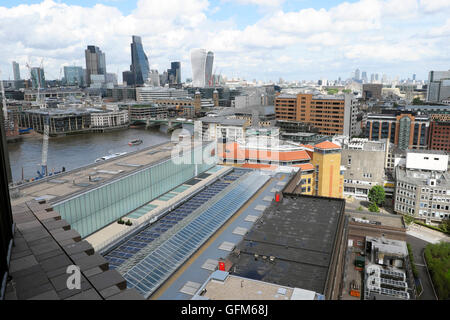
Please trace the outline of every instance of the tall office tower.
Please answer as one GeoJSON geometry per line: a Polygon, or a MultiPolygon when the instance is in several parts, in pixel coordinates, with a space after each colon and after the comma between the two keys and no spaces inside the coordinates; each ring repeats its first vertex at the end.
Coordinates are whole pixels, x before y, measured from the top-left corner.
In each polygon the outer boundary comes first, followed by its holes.
{"type": "Polygon", "coordinates": [[[382,83],[384,84],[388,83],[388,78],[386,74],[383,74],[382,77],[382,83]]]}
{"type": "Polygon", "coordinates": [[[371,78],[370,82],[373,83],[375,82],[375,74],[371,74],[371,78]]]}
{"type": "Polygon", "coordinates": [[[375,81],[378,81],[379,79],[379,75],[377,72],[375,75],[375,81]]]}
{"type": "Polygon", "coordinates": [[[171,62],[171,67],[172,68],[168,69],[168,78],[169,84],[180,84],[181,82],[181,71],[180,62],[171,62]]]}
{"type": "Polygon", "coordinates": [[[160,85],[160,79],[159,74],[157,70],[150,70],[148,77],[150,82],[152,86],[157,87],[161,86],[160,85]]]}
{"type": "Polygon", "coordinates": [[[427,96],[426,100],[429,102],[440,102],[450,98],[450,70],[448,71],[431,71],[429,72],[427,92],[427,96]]]}
{"type": "Polygon", "coordinates": [[[106,75],[106,70],[105,55],[99,48],[95,46],[89,45],[85,51],[86,67],[86,80],[88,87],[91,83],[91,75],[106,75]]]}
{"type": "Polygon", "coordinates": [[[357,68],[355,71],[355,80],[359,81],[360,79],[360,70],[357,68]]]}
{"type": "Polygon", "coordinates": [[[13,61],[12,64],[13,68],[14,80],[16,81],[21,80],[20,77],[20,71],[19,64],[17,62],[13,61]]]}
{"type": "Polygon", "coordinates": [[[150,69],[149,62],[147,56],[144,51],[142,43],[141,37],[137,36],[132,36],[131,51],[132,63],[130,67],[130,71],[134,73],[135,79],[135,85],[142,85],[148,80],[149,76],[150,69]]]}
{"type": "Polygon", "coordinates": [[[135,85],[134,76],[133,72],[129,71],[124,71],[122,74],[123,84],[129,86],[133,86],[135,85]]]}
{"type": "Polygon", "coordinates": [[[366,83],[368,82],[367,73],[364,71],[363,71],[361,76],[361,80],[366,83]]]}
{"type": "Polygon", "coordinates": [[[84,86],[84,72],[81,66],[64,66],[64,73],[65,83],[68,85],[84,86]]]}
{"type": "Polygon", "coordinates": [[[207,53],[205,49],[196,49],[191,52],[191,56],[192,78],[193,78],[192,83],[193,87],[205,87],[206,71],[206,61],[207,53]]]}
{"type": "Polygon", "coordinates": [[[34,67],[32,68],[31,69],[31,73],[32,87],[36,89],[40,87],[41,88],[45,88],[45,82],[44,69],[38,67],[34,67]]]}
{"type": "Polygon", "coordinates": [[[414,81],[416,81],[416,74],[413,74],[412,79],[414,81]]]}
{"type": "Polygon", "coordinates": [[[209,51],[207,54],[206,60],[205,75],[205,86],[209,87],[213,86],[212,76],[212,72],[214,56],[213,52],[209,51]]]}

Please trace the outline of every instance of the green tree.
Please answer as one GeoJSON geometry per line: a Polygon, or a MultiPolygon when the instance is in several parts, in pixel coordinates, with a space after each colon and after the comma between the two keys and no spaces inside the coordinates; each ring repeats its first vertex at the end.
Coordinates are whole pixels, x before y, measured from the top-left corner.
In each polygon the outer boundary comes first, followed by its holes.
{"type": "Polygon", "coordinates": [[[413,99],[412,104],[415,105],[422,105],[425,103],[419,98],[417,97],[413,99]]]}
{"type": "Polygon", "coordinates": [[[379,212],[379,208],[375,203],[371,202],[368,208],[370,212],[379,212]]]}
{"type": "Polygon", "coordinates": [[[383,187],[379,185],[376,185],[370,189],[368,196],[370,202],[376,204],[377,206],[381,206],[384,203],[385,199],[385,192],[383,187]]]}

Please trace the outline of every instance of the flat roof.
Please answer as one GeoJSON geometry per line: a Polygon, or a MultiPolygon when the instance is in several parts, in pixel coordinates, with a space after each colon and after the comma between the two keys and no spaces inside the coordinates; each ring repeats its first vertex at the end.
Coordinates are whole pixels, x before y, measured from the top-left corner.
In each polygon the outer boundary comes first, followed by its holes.
{"type": "Polygon", "coordinates": [[[296,287],[321,293],[325,291],[339,223],[343,218],[345,203],[343,199],[308,196],[302,195],[284,195],[282,202],[274,203],[264,211],[262,216],[238,245],[235,251],[227,257],[233,264],[230,270],[232,274],[244,277],[290,287],[296,287]]]}
{"type": "Polygon", "coordinates": [[[293,294],[294,289],[289,287],[276,285],[271,283],[230,275],[228,275],[223,281],[219,281],[212,278],[209,279],[204,287],[206,291],[202,296],[211,300],[286,300],[290,300],[293,294]]]}
{"type": "Polygon", "coordinates": [[[41,197],[51,197],[51,202],[56,203],[68,197],[96,188],[120,177],[125,176],[161,161],[166,160],[170,158],[172,149],[175,144],[171,142],[152,146],[128,153],[124,155],[100,162],[91,164],[80,168],[67,171],[63,173],[41,179],[12,188],[14,190],[19,190],[21,196],[10,201],[14,205],[35,199],[41,197]],[[98,180],[91,179],[89,182],[89,175],[92,178],[102,178],[98,180]]]}

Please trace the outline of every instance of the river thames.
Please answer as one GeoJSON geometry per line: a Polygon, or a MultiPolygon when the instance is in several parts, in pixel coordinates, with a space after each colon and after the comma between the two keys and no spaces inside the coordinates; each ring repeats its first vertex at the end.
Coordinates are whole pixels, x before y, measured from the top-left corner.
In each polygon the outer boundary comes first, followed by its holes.
{"type": "MultiPolygon", "coordinates": [[[[53,170],[60,171],[64,165],[66,170],[70,170],[93,163],[98,158],[110,154],[118,152],[130,152],[162,143],[170,140],[170,135],[162,133],[157,130],[146,130],[143,128],[131,128],[129,129],[99,133],[90,133],[58,137],[52,137],[49,139],[47,164],[49,173],[53,170]],[[129,146],[128,142],[135,139],[140,139],[144,142],[137,146],[129,146]]],[[[18,181],[22,180],[22,167],[23,171],[24,179],[29,179],[37,176],[37,170],[41,170],[42,152],[42,146],[43,140],[42,135],[34,135],[36,136],[25,137],[22,142],[8,143],[9,156],[13,181],[18,181]]]]}

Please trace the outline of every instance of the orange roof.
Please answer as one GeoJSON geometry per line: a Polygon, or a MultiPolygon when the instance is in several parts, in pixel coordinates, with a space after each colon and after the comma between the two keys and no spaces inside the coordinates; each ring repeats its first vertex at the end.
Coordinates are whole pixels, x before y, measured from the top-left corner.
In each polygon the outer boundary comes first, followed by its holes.
{"type": "Polygon", "coordinates": [[[302,171],[314,170],[314,166],[312,165],[313,164],[307,163],[305,164],[291,165],[294,167],[300,167],[302,171]]]}
{"type": "Polygon", "coordinates": [[[324,141],[320,143],[315,145],[314,147],[320,149],[341,149],[341,147],[340,146],[333,143],[329,141],[324,141]]]}
{"type": "Polygon", "coordinates": [[[314,146],[308,144],[306,145],[302,145],[305,147],[310,149],[314,149],[314,146]]]}
{"type": "Polygon", "coordinates": [[[268,161],[287,161],[306,160],[310,160],[311,158],[305,150],[293,151],[274,151],[251,149],[244,149],[240,148],[236,142],[228,144],[224,147],[224,151],[221,158],[236,159],[256,159],[268,161]]]}
{"type": "Polygon", "coordinates": [[[273,170],[279,167],[277,165],[261,164],[256,164],[246,163],[242,165],[243,168],[260,169],[264,169],[273,170]]]}

